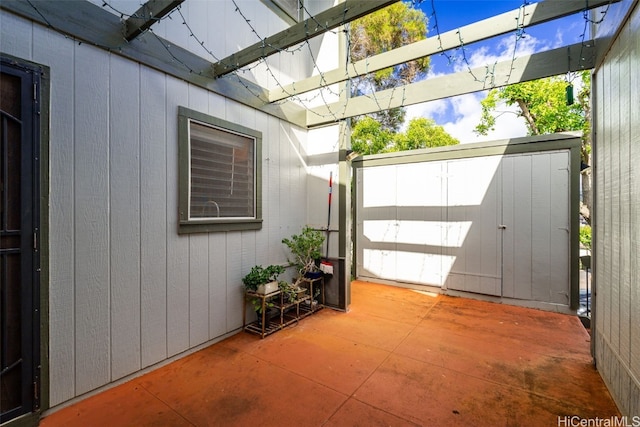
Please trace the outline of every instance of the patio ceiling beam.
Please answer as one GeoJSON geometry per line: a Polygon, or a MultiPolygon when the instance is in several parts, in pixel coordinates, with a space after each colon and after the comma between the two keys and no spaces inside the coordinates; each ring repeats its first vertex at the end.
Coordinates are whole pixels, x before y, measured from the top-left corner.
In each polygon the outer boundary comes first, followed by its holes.
{"type": "Polygon", "coordinates": [[[461,43],[468,44],[480,41],[583,11],[585,7],[590,9],[609,4],[611,0],[593,0],[585,3],[585,0],[546,0],[541,2],[526,5],[520,8],[450,31],[414,43],[349,64],[347,68],[335,69],[326,72],[285,86],[272,89],[269,94],[269,102],[275,102],[296,95],[378,71],[390,67],[459,47],[461,43]]]}
{"type": "Polygon", "coordinates": [[[290,27],[227,57],[214,64],[213,69],[213,77],[219,77],[232,72],[242,67],[313,37],[317,36],[346,23],[366,15],[396,2],[400,0],[370,0],[366,1],[346,0],[344,2],[290,27]]]}
{"type": "Polygon", "coordinates": [[[538,53],[466,71],[433,78],[395,88],[347,99],[346,102],[338,102],[310,109],[307,113],[307,127],[313,127],[331,124],[343,119],[364,114],[436,100],[490,89],[516,83],[592,68],[595,64],[594,41],[585,42],[538,53]]]}
{"type": "Polygon", "coordinates": [[[156,22],[168,14],[174,9],[180,5],[184,0],[149,0],[144,4],[133,14],[125,21],[125,37],[128,42],[132,40],[149,28],[156,22]]]}

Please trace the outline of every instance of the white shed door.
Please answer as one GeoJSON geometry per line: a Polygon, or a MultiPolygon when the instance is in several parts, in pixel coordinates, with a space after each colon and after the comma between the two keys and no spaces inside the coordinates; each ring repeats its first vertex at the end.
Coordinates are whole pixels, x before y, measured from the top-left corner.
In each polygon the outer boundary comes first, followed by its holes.
{"type": "Polygon", "coordinates": [[[503,296],[518,299],[540,301],[568,305],[570,300],[570,158],[568,150],[556,152],[504,157],[502,164],[503,198],[503,223],[506,227],[503,231],[503,296]]]}
{"type": "Polygon", "coordinates": [[[452,266],[446,277],[445,286],[448,289],[501,296],[501,240],[500,233],[502,196],[501,191],[500,156],[491,156],[447,161],[447,214],[446,221],[448,232],[444,245],[446,252],[452,259],[452,266]]]}

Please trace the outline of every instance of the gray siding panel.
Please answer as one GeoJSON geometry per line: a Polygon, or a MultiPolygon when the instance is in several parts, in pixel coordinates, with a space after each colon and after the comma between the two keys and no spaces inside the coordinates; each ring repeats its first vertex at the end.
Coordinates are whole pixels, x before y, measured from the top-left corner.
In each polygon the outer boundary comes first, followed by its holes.
{"type": "Polygon", "coordinates": [[[227,315],[228,311],[234,311],[234,307],[227,307],[227,272],[226,265],[227,261],[226,246],[226,233],[217,233],[209,235],[209,248],[208,252],[209,256],[208,264],[209,296],[209,339],[213,339],[222,335],[228,332],[227,319],[227,315]]]}
{"type": "MultiPolygon", "coordinates": [[[[619,235],[616,240],[620,242],[619,300],[620,348],[620,356],[625,366],[630,364],[630,342],[631,336],[630,323],[631,262],[630,224],[631,220],[630,213],[631,201],[630,186],[631,180],[624,177],[630,177],[631,166],[629,162],[630,158],[630,119],[632,104],[629,96],[620,96],[618,129],[620,144],[618,148],[619,162],[618,172],[619,176],[619,226],[618,231],[619,235]]],[[[630,62],[628,53],[629,45],[629,26],[620,33],[619,42],[623,50],[619,64],[620,95],[630,93],[630,62]]],[[[637,99],[633,104],[633,108],[637,108],[637,99]]]]}
{"type": "MultiPolygon", "coordinates": [[[[75,190],[73,161],[74,157],[74,119],[71,114],[51,121],[50,128],[50,260],[50,290],[49,308],[50,318],[49,328],[50,340],[50,383],[57,385],[50,388],[50,404],[54,405],[75,397],[75,312],[72,307],[75,296],[75,257],[74,194],[75,190]]],[[[37,31],[34,35],[34,61],[50,65],[52,71],[51,92],[51,104],[63,111],[74,111],[74,60],[75,44],[60,35],[50,31],[37,31]]]]}
{"type": "Polygon", "coordinates": [[[241,232],[229,232],[225,234],[227,238],[226,245],[227,296],[227,329],[230,331],[242,327],[242,313],[239,308],[243,307],[244,301],[242,284],[241,280],[244,275],[248,273],[252,266],[242,264],[242,247],[241,232]]]}
{"type": "Polygon", "coordinates": [[[596,301],[595,354],[597,366],[609,389],[624,415],[640,416],[640,285],[640,254],[639,250],[640,232],[640,133],[640,115],[637,106],[640,66],[640,9],[637,7],[614,41],[602,64],[596,71],[595,112],[596,212],[594,227],[596,233],[594,241],[596,257],[594,267],[597,295],[596,301]]]}
{"type": "MultiPolygon", "coordinates": [[[[75,150],[75,216],[74,221],[76,229],[75,261],[76,361],[76,394],[82,394],[110,381],[110,332],[109,207],[109,96],[109,77],[108,54],[86,45],[76,46],[75,67],[75,95],[84,94],[86,103],[77,98],[74,108],[76,145],[75,150]]],[[[56,117],[57,109],[52,109],[52,117],[56,117]]]]}
{"type": "Polygon", "coordinates": [[[209,256],[208,251],[209,247],[207,235],[192,234],[188,236],[189,238],[189,346],[194,347],[203,343],[209,339],[209,271],[208,264],[209,256]]]}
{"type": "MultiPolygon", "coordinates": [[[[630,114],[629,126],[630,130],[629,159],[629,189],[630,209],[629,213],[630,223],[629,239],[630,243],[630,261],[629,265],[630,287],[630,336],[631,372],[640,383],[640,308],[640,257],[640,159],[640,110],[635,103],[631,103],[629,108],[630,114]]],[[[640,11],[637,7],[630,23],[629,47],[630,67],[630,87],[637,96],[640,85],[640,11]]],[[[640,384],[638,384],[631,396],[632,408],[629,413],[640,414],[640,384]]],[[[637,102],[637,97],[629,100],[637,102]]]]}
{"type": "Polygon", "coordinates": [[[140,195],[141,203],[140,210],[141,232],[140,275],[141,301],[141,365],[145,367],[167,358],[167,198],[167,132],[164,123],[168,121],[165,102],[166,94],[166,77],[142,66],[140,77],[141,92],[140,105],[140,195]]]}
{"type": "Polygon", "coordinates": [[[189,345],[189,236],[181,236],[177,235],[178,225],[178,163],[177,122],[178,106],[186,103],[187,84],[172,78],[167,78],[166,120],[167,149],[166,180],[167,204],[166,208],[167,220],[167,356],[171,357],[188,349],[189,345]]]}
{"type": "Polygon", "coordinates": [[[110,277],[111,299],[110,304],[111,326],[111,380],[116,380],[140,369],[140,330],[141,326],[140,311],[140,193],[140,117],[139,113],[140,89],[140,66],[117,56],[110,56],[110,84],[109,141],[110,217],[109,221],[110,239],[110,277]]]}

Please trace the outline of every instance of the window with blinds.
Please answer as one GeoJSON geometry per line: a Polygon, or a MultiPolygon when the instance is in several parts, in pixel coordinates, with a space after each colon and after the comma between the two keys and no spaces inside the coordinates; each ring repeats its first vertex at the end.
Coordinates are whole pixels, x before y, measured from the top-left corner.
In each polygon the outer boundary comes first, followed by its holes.
{"type": "Polygon", "coordinates": [[[247,136],[230,132],[190,120],[190,192],[189,215],[190,219],[247,218],[255,218],[255,196],[254,186],[255,157],[254,153],[255,139],[247,136]]]}
{"type": "Polygon", "coordinates": [[[245,230],[256,230],[262,227],[261,206],[261,154],[262,134],[255,130],[179,106],[178,138],[179,142],[178,158],[179,168],[179,216],[178,233],[245,230]]]}

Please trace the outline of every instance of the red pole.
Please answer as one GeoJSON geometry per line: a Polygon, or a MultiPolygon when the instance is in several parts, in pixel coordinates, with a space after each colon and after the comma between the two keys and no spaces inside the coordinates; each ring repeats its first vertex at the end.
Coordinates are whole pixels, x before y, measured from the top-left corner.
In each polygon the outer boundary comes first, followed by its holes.
{"type": "Polygon", "coordinates": [[[327,233],[327,236],[326,241],[327,239],[326,252],[326,256],[328,259],[329,249],[329,237],[330,233],[329,229],[330,225],[331,205],[332,195],[332,171],[330,172],[329,185],[328,207],[327,233]]]}

